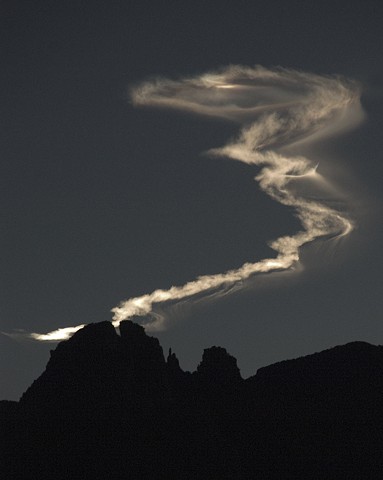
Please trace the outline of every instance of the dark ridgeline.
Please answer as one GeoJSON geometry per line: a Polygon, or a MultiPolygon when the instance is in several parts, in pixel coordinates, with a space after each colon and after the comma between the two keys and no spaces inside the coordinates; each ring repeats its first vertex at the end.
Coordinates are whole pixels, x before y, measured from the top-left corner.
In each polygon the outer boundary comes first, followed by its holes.
{"type": "Polygon", "coordinates": [[[166,361],[158,340],[146,335],[142,327],[130,321],[120,323],[120,337],[109,322],[88,325],[52,351],[45,372],[31,385],[18,402],[0,402],[1,441],[0,448],[0,476],[5,479],[220,479],[383,479],[383,347],[356,342],[297,359],[283,362],[258,370],[256,375],[246,380],[242,379],[235,359],[222,348],[213,347],[204,351],[202,361],[194,373],[183,372],[175,355],[170,351],[166,361]]]}

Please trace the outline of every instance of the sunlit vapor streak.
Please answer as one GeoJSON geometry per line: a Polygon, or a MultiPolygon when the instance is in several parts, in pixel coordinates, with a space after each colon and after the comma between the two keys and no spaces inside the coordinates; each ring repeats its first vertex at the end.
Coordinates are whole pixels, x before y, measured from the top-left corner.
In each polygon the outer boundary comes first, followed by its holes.
{"type": "MultiPolygon", "coordinates": [[[[353,82],[336,76],[323,76],[290,70],[231,66],[220,71],[175,81],[163,79],[145,82],[132,89],[131,98],[134,105],[142,106],[174,108],[199,114],[220,117],[243,124],[237,139],[220,148],[210,150],[207,154],[230,158],[237,161],[258,166],[260,170],[255,179],[263,191],[278,202],[294,209],[303,229],[294,235],[280,237],[268,244],[276,253],[275,258],[266,258],[254,263],[246,263],[239,268],[212,275],[204,275],[181,286],[155,290],[151,293],[123,301],[113,309],[113,323],[116,327],[120,321],[133,317],[144,317],[143,322],[149,331],[164,328],[165,317],[155,312],[156,305],[194,299],[202,295],[213,297],[226,290],[230,290],[256,274],[292,269],[299,264],[299,253],[302,246],[319,238],[339,238],[348,235],[354,228],[353,220],[330,206],[295,193],[289,186],[292,182],[309,180],[320,182],[325,181],[311,161],[302,156],[289,156],[282,152],[282,148],[317,134],[322,130],[328,132],[347,126],[348,111],[355,120],[355,113],[361,115],[359,86],[353,82]]],[[[42,341],[66,339],[82,326],[64,328],[45,334],[30,333],[31,338],[42,341]]]]}

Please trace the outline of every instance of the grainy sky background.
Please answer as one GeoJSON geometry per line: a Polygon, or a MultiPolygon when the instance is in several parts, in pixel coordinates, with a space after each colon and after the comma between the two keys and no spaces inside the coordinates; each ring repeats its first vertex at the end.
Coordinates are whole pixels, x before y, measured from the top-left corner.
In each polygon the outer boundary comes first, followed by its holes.
{"type": "MultiPolygon", "coordinates": [[[[173,111],[132,108],[128,99],[128,87],[152,76],[178,77],[201,73],[229,64],[283,66],[320,74],[338,73],[361,81],[363,87],[362,103],[368,118],[358,129],[311,145],[309,153],[326,175],[344,190],[359,227],[347,241],[330,250],[318,244],[303,251],[304,270],[300,275],[259,280],[260,286],[209,305],[203,304],[173,312],[178,320],[158,336],[165,349],[171,345],[185,369],[195,369],[204,348],[214,344],[226,347],[237,359],[244,376],[250,376],[261,366],[355,340],[383,343],[382,222],[383,33],[381,27],[383,8],[376,2],[302,2],[250,1],[220,2],[72,1],[62,2],[13,0],[0,2],[1,89],[0,142],[0,279],[1,283],[0,330],[8,332],[18,329],[42,332],[59,327],[112,319],[109,311],[123,299],[182,284],[202,274],[222,272],[270,254],[266,241],[295,231],[300,227],[292,212],[268,198],[253,181],[254,169],[234,162],[204,157],[202,151],[223,145],[238,132],[237,126],[217,119],[208,119],[173,111]]],[[[17,399],[46,364],[52,344],[17,341],[0,334],[0,398],[17,399]]]]}

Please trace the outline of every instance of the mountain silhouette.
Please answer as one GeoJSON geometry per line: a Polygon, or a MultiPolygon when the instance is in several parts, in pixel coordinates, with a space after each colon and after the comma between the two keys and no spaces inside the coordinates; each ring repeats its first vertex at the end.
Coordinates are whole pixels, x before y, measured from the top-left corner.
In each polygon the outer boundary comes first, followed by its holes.
{"type": "Polygon", "coordinates": [[[87,325],[53,350],[45,370],[24,393],[19,402],[0,401],[0,474],[6,479],[166,479],[378,479],[383,477],[383,347],[361,342],[354,342],[301,358],[281,362],[258,370],[255,375],[247,379],[242,378],[235,359],[224,348],[215,346],[205,350],[201,362],[193,373],[183,371],[175,354],[170,350],[166,360],[158,340],[147,335],[143,327],[130,321],[122,321],[119,335],[109,321],[87,325]]]}

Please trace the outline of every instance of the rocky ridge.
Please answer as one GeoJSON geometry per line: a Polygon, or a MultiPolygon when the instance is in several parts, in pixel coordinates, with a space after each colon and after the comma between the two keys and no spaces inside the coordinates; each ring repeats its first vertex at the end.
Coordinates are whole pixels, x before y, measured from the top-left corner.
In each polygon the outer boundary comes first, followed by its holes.
{"type": "Polygon", "coordinates": [[[258,370],[257,374],[245,380],[241,377],[236,360],[224,348],[215,346],[205,350],[196,371],[192,373],[183,371],[175,354],[170,350],[166,360],[158,340],[147,335],[142,327],[130,321],[123,321],[118,333],[109,322],[88,325],[53,350],[45,370],[24,393],[19,402],[0,402],[0,471],[8,478],[131,478],[231,478],[296,478],[380,478],[383,466],[382,452],[383,442],[383,347],[355,342],[301,358],[278,363],[258,370]]]}

